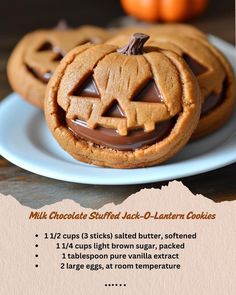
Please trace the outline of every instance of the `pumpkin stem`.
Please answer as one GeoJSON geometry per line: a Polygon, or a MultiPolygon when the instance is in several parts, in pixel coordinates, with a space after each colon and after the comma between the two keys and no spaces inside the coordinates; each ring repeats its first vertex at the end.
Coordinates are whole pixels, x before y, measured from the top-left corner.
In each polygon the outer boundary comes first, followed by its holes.
{"type": "Polygon", "coordinates": [[[55,28],[57,30],[66,30],[70,28],[70,26],[69,26],[67,21],[64,19],[60,19],[58,22],[58,23],[55,28]]]}
{"type": "Polygon", "coordinates": [[[139,55],[144,53],[143,47],[146,42],[149,38],[149,36],[145,34],[141,33],[135,33],[131,38],[129,43],[124,47],[117,50],[120,53],[128,55],[139,55]]]}

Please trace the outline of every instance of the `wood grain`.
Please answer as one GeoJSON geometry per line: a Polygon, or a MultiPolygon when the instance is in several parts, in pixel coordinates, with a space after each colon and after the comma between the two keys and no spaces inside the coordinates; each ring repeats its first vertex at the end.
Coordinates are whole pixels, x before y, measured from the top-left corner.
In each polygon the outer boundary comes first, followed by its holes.
{"type": "MultiPolygon", "coordinates": [[[[78,202],[83,206],[87,207],[98,208],[109,202],[120,203],[129,195],[138,191],[143,188],[148,188],[152,187],[159,188],[169,182],[164,182],[142,185],[116,186],[104,186],[76,184],[58,181],[39,176],[26,171],[11,164],[0,156],[0,192],[6,194],[12,194],[19,202],[32,208],[38,208],[46,204],[50,204],[61,200],[66,197],[78,202]]],[[[227,167],[208,173],[186,178],[180,179],[194,194],[202,194],[211,199],[218,202],[228,200],[236,200],[236,163],[227,167]]],[[[219,36],[232,43],[234,42],[234,17],[231,12],[231,16],[211,17],[198,21],[194,22],[198,27],[208,32],[219,36]]],[[[13,33],[5,33],[0,40],[0,99],[2,99],[11,92],[10,86],[8,84],[6,74],[6,63],[9,55],[12,49],[21,36],[13,33]]]]}

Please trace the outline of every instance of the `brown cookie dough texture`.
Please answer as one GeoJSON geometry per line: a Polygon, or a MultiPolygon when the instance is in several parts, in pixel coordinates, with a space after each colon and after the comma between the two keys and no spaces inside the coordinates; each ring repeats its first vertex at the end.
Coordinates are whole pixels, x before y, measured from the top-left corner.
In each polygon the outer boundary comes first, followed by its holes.
{"type": "Polygon", "coordinates": [[[46,30],[39,30],[28,34],[18,43],[9,60],[7,70],[9,81],[14,91],[18,92],[23,98],[40,108],[43,108],[44,97],[47,84],[60,61],[68,51],[81,44],[89,42],[96,43],[102,43],[110,37],[108,32],[101,28],[90,26],[83,26],[75,29],[68,28],[62,28],[46,30]]]}
{"type": "MultiPolygon", "coordinates": [[[[151,35],[153,39],[147,42],[149,46],[156,46],[160,48],[172,51],[183,57],[197,78],[202,94],[202,111],[200,120],[198,126],[191,138],[196,139],[208,135],[224,125],[227,120],[231,117],[235,103],[235,77],[231,66],[223,54],[204,38],[203,38],[197,34],[188,35],[184,33],[181,34],[165,31],[164,35],[160,29],[159,35],[155,34],[151,35]]],[[[119,44],[122,46],[127,42],[128,38],[127,34],[123,34],[108,40],[107,43],[115,45],[119,44]]]]}
{"type": "Polygon", "coordinates": [[[63,149],[72,155],[75,159],[88,163],[106,167],[127,168],[145,167],[160,163],[168,159],[178,152],[188,141],[196,127],[200,116],[201,99],[200,90],[196,79],[181,57],[170,51],[144,47],[144,53],[135,55],[128,55],[117,51],[119,47],[107,44],[99,45],[85,44],[74,49],[65,57],[57,68],[47,87],[45,102],[45,113],[47,122],[54,136],[63,149]],[[81,120],[86,123],[87,127],[95,130],[100,127],[116,130],[120,137],[128,137],[132,130],[141,129],[145,132],[152,132],[162,122],[168,120],[174,120],[174,125],[166,136],[154,144],[143,146],[141,148],[125,151],[106,147],[77,136],[67,127],[66,120],[77,120],[81,120]],[[162,96],[162,101],[157,102],[137,101],[133,100],[135,96],[149,81],[154,81],[162,96]],[[99,93],[99,97],[80,96],[78,90],[89,77],[95,81],[99,93]],[[109,117],[105,115],[114,100],[118,102],[124,112],[125,117],[109,117]]]}
{"type": "Polygon", "coordinates": [[[199,38],[206,39],[207,41],[207,35],[200,30],[193,26],[179,23],[172,23],[170,24],[146,25],[147,26],[130,26],[118,29],[114,29],[113,32],[114,37],[118,36],[119,35],[127,35],[129,36],[134,33],[138,31],[140,31],[144,33],[149,35],[152,38],[161,35],[171,34],[175,35],[196,36],[199,38]]]}

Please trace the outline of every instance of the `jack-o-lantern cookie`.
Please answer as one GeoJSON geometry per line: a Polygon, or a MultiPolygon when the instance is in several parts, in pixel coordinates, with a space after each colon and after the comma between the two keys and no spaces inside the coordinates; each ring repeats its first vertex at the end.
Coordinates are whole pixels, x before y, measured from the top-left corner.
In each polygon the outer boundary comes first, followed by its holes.
{"type": "Polygon", "coordinates": [[[224,125],[227,120],[231,117],[235,103],[235,77],[231,66],[222,53],[206,40],[204,40],[195,36],[180,36],[168,34],[154,38],[157,42],[155,45],[164,49],[172,50],[182,56],[193,72],[198,80],[202,95],[202,108],[200,120],[197,128],[192,137],[194,139],[200,138],[213,132],[224,125]]]}
{"type": "MultiPolygon", "coordinates": [[[[199,138],[211,133],[221,127],[231,116],[235,102],[235,79],[233,71],[229,63],[220,51],[211,44],[207,40],[196,35],[189,36],[185,35],[172,34],[167,30],[165,34],[156,35],[152,35],[152,40],[148,42],[148,46],[156,46],[160,48],[172,51],[176,53],[182,57],[196,76],[198,80],[202,95],[202,106],[201,117],[197,128],[192,137],[194,139],[199,138]]],[[[120,35],[107,41],[108,44],[118,45],[122,46],[127,43],[128,35],[120,35]]]]}
{"type": "Polygon", "coordinates": [[[101,28],[89,26],[85,26],[74,29],[60,25],[58,28],[47,30],[40,30],[27,34],[18,44],[14,50],[9,60],[7,69],[9,81],[13,89],[20,94],[25,99],[41,109],[43,107],[46,86],[48,82],[60,61],[68,51],[81,44],[89,42],[94,43],[102,43],[109,37],[109,33],[101,28]]]}
{"type": "Polygon", "coordinates": [[[71,51],[61,62],[50,81],[47,88],[45,100],[45,113],[47,122],[55,138],[63,148],[75,158],[81,161],[101,166],[121,168],[130,168],[150,166],[160,163],[168,159],[178,152],[188,141],[197,125],[200,115],[201,99],[200,90],[196,79],[182,58],[170,51],[143,46],[149,37],[144,34],[138,33],[133,35],[128,45],[122,48],[108,44],[96,45],[87,44],[78,47],[71,51]]]}

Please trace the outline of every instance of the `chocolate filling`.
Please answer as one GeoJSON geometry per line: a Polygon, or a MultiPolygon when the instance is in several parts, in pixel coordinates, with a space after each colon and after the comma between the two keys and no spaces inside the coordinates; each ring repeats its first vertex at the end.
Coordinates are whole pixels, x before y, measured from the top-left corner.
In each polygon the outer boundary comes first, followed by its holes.
{"type": "MultiPolygon", "coordinates": [[[[123,151],[135,150],[155,143],[160,141],[170,134],[176,122],[177,118],[176,117],[169,120],[158,123],[155,130],[151,132],[146,132],[141,128],[130,130],[127,136],[120,136],[118,132],[114,129],[101,127],[94,129],[90,129],[85,121],[79,120],[72,120],[66,119],[67,127],[73,132],[76,137],[85,139],[99,145],[123,151]]],[[[227,85],[225,80],[222,92],[218,94],[212,93],[206,98],[203,104],[201,116],[205,115],[221,104],[225,96],[227,85]]],[[[151,82],[143,88],[135,98],[139,97],[143,101],[147,101],[156,102],[162,100],[161,94],[157,96],[157,92],[158,88],[151,82]],[[151,96],[146,95],[147,93],[151,96]]],[[[117,117],[125,117],[124,113],[117,101],[114,101],[107,111],[104,114],[104,116],[117,117]]],[[[89,82],[90,87],[85,88],[83,91],[89,91],[83,94],[91,96],[95,94],[94,91],[95,87],[90,85],[96,82],[89,82]]]]}
{"type": "Polygon", "coordinates": [[[201,117],[202,117],[206,115],[214,109],[220,105],[225,98],[227,86],[227,82],[226,79],[223,83],[223,88],[222,92],[218,94],[214,93],[212,93],[206,97],[202,106],[201,117]]]}
{"type": "Polygon", "coordinates": [[[44,51],[52,51],[53,50],[53,46],[52,43],[48,42],[44,42],[38,49],[37,51],[39,52],[44,51]]]}
{"type": "Polygon", "coordinates": [[[151,102],[163,102],[163,97],[154,80],[152,80],[148,82],[146,86],[140,90],[139,91],[137,95],[135,95],[134,99],[131,100],[134,101],[151,102]]]}
{"type": "MultiPolygon", "coordinates": [[[[211,93],[206,97],[202,106],[201,117],[202,117],[207,114],[219,105],[220,105],[224,98],[225,98],[226,88],[226,81],[224,81],[223,88],[222,92],[218,94],[213,92],[211,93]]],[[[187,54],[183,54],[183,57],[186,62],[189,66],[192,71],[195,75],[196,76],[198,76],[206,72],[207,70],[207,68],[200,64],[190,56],[187,54]]]]}
{"type": "Polygon", "coordinates": [[[188,54],[184,53],[183,56],[183,58],[190,68],[195,75],[198,76],[206,72],[207,72],[207,68],[204,66],[200,64],[194,59],[190,56],[188,54]]]}
{"type": "Polygon", "coordinates": [[[74,133],[76,137],[85,139],[94,143],[102,146],[124,151],[133,150],[149,145],[150,145],[162,140],[164,138],[170,133],[175,124],[176,120],[177,119],[173,119],[158,123],[155,130],[151,132],[146,132],[142,129],[138,129],[130,130],[128,136],[120,136],[118,132],[115,129],[100,127],[93,129],[88,128],[86,122],[79,120],[72,120],[66,119],[66,122],[69,129],[74,133]]]}
{"type": "MultiPolygon", "coordinates": [[[[86,122],[78,119],[74,120],[66,119],[66,123],[69,129],[78,137],[95,143],[96,144],[118,150],[133,150],[156,143],[166,137],[171,131],[177,119],[173,118],[173,119],[158,123],[155,130],[151,132],[146,132],[141,128],[130,130],[127,136],[122,136],[114,129],[101,127],[101,126],[95,129],[91,129],[88,127],[86,122]]],[[[163,98],[158,88],[153,80],[151,80],[142,88],[134,98],[133,101],[138,101],[154,103],[162,102],[163,98]]],[[[73,95],[92,97],[98,97],[99,93],[95,82],[92,78],[88,78],[78,89],[73,90],[73,95]]],[[[103,116],[108,117],[125,118],[125,113],[122,109],[117,100],[114,100],[104,113],[103,116]]]]}
{"type": "Polygon", "coordinates": [[[82,84],[82,85],[77,87],[73,90],[72,95],[75,96],[90,97],[99,98],[100,96],[96,83],[92,77],[88,77],[82,84]]]}
{"type": "Polygon", "coordinates": [[[54,73],[50,71],[45,73],[40,73],[42,72],[38,71],[26,64],[27,65],[25,65],[27,69],[35,78],[39,79],[42,83],[47,84],[52,76],[53,74],[54,73]]]}

